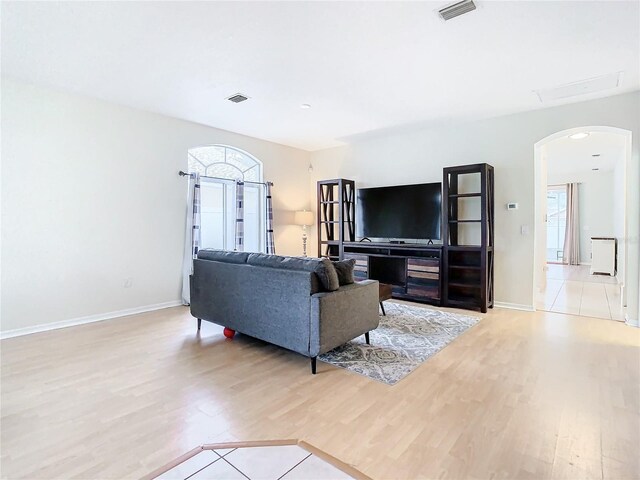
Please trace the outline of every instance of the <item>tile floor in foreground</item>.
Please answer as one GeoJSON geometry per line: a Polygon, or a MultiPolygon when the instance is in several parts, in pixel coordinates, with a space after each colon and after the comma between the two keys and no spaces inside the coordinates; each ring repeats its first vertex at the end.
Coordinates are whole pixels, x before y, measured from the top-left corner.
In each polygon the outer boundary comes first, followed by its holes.
{"type": "Polygon", "coordinates": [[[156,478],[164,480],[265,480],[321,480],[334,480],[352,479],[352,477],[304,449],[296,445],[284,446],[246,447],[242,448],[218,450],[204,450],[156,478]]]}
{"type": "Polygon", "coordinates": [[[588,266],[573,266],[553,264],[548,264],[546,289],[538,294],[536,301],[536,309],[554,312],[623,321],[624,315],[621,303],[620,288],[615,277],[599,275],[590,275],[588,266]]]}

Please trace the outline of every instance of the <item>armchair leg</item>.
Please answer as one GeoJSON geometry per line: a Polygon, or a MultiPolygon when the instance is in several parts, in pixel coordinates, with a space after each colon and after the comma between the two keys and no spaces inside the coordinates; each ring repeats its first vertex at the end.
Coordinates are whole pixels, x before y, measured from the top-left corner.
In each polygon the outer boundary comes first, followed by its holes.
{"type": "Polygon", "coordinates": [[[316,374],[316,369],[317,357],[312,357],[311,360],[311,370],[312,374],[316,374]]]}
{"type": "Polygon", "coordinates": [[[383,303],[381,302],[380,301],[380,305],[382,312],[383,316],[386,316],[386,314],[383,303]]]}
{"type": "Polygon", "coordinates": [[[370,345],[370,339],[369,332],[364,333],[365,337],[366,344],[370,345]]]}
{"type": "Polygon", "coordinates": [[[201,321],[202,321],[199,317],[197,320],[197,330],[200,331],[201,329],[201,321]]]}

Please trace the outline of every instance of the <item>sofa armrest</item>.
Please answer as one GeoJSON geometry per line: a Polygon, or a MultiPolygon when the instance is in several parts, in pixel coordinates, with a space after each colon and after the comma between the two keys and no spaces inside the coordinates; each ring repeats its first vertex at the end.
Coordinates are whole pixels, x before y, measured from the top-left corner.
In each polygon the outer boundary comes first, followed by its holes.
{"type": "Polygon", "coordinates": [[[334,292],[324,292],[313,294],[311,298],[310,341],[310,356],[313,357],[328,351],[378,327],[379,321],[379,293],[378,280],[366,280],[345,286],[334,292]]]}

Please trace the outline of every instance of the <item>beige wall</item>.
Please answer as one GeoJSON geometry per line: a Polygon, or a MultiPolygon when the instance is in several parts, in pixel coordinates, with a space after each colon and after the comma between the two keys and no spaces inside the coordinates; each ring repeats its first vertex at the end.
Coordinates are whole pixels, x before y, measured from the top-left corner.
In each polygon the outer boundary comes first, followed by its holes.
{"type": "Polygon", "coordinates": [[[308,152],[176,119],[4,79],[2,85],[2,257],[1,332],[178,301],[180,297],[182,259],[186,205],[186,181],[177,175],[177,170],[186,169],[187,148],[205,144],[221,143],[241,148],[263,161],[265,178],[274,182],[275,235],[278,253],[299,254],[301,250],[300,227],[293,226],[288,212],[309,206],[308,152]],[[133,280],[130,288],[124,288],[126,278],[133,280]]]}
{"type": "MultiPolygon", "coordinates": [[[[354,179],[360,187],[381,185],[441,181],[443,167],[473,163],[487,162],[495,166],[496,200],[496,292],[496,302],[527,307],[533,306],[534,212],[534,144],[555,132],[579,126],[598,125],[612,126],[632,131],[633,137],[632,156],[627,175],[629,251],[628,262],[630,268],[628,286],[630,292],[638,291],[638,219],[640,215],[638,207],[638,144],[640,129],[640,91],[634,93],[452,126],[399,129],[351,138],[347,146],[312,153],[315,179],[340,177],[354,179]],[[520,210],[506,211],[506,202],[519,202],[520,210]],[[521,226],[528,226],[529,234],[521,234],[521,226]]],[[[638,319],[638,302],[635,294],[629,302],[631,319],[638,319]]]]}

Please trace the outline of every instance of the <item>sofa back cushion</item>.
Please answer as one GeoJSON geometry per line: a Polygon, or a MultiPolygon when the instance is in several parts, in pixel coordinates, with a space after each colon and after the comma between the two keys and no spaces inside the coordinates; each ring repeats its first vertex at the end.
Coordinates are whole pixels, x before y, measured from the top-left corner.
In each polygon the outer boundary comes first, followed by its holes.
{"type": "Polygon", "coordinates": [[[276,268],[288,270],[295,270],[313,272],[318,278],[324,290],[329,291],[334,291],[338,290],[340,286],[337,273],[331,261],[327,259],[306,258],[296,257],[289,257],[256,253],[252,253],[248,255],[247,264],[257,266],[276,268]]]}
{"type": "Polygon", "coordinates": [[[197,259],[200,259],[217,261],[226,263],[241,264],[245,264],[250,254],[246,252],[237,252],[220,250],[212,249],[202,249],[198,251],[197,259]]]}

